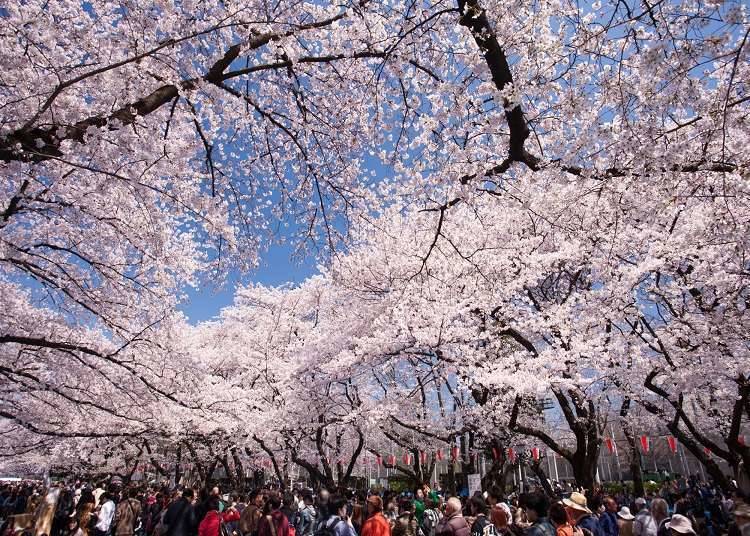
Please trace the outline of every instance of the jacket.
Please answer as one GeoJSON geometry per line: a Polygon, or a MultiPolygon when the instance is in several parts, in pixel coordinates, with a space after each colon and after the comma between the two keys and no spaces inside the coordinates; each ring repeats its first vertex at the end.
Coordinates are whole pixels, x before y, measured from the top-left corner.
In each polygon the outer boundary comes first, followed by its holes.
{"type": "Polygon", "coordinates": [[[612,512],[607,511],[602,514],[599,520],[599,523],[602,530],[604,536],[619,536],[619,528],[617,522],[616,514],[612,512]]]}
{"type": "Polygon", "coordinates": [[[436,536],[470,536],[470,528],[466,520],[460,512],[456,512],[449,517],[444,517],[438,524],[436,531],[436,536]]]}
{"type": "Polygon", "coordinates": [[[600,526],[599,522],[593,515],[589,514],[577,520],[576,526],[587,529],[591,532],[593,536],[603,536],[600,526]]]}
{"type": "Polygon", "coordinates": [[[198,529],[198,536],[220,536],[221,517],[218,511],[214,510],[210,510],[205,516],[203,520],[200,523],[198,529]]]}
{"type": "Polygon", "coordinates": [[[326,528],[332,529],[333,533],[337,536],[357,536],[354,530],[353,526],[343,520],[338,516],[332,516],[326,523],[326,528]]]}
{"type": "Polygon", "coordinates": [[[303,507],[299,513],[296,529],[298,536],[306,536],[313,533],[317,516],[315,508],[313,505],[309,504],[303,507]]]}
{"type": "Polygon", "coordinates": [[[241,514],[239,522],[239,528],[241,533],[247,536],[256,531],[258,527],[258,520],[262,517],[262,513],[255,504],[250,504],[244,508],[241,514]]]}
{"type": "Polygon", "coordinates": [[[197,522],[195,510],[191,502],[182,496],[181,498],[169,505],[163,519],[164,523],[167,527],[167,536],[191,536],[195,533],[197,526],[197,522]]]}
{"type": "Polygon", "coordinates": [[[261,518],[258,524],[258,536],[289,536],[289,524],[286,516],[280,511],[280,510],[276,510],[261,518]]]}
{"type": "Polygon", "coordinates": [[[547,518],[538,518],[540,519],[527,529],[526,536],[556,536],[556,531],[547,518]]]}
{"type": "Polygon", "coordinates": [[[362,527],[362,532],[361,536],[391,536],[391,532],[390,525],[383,515],[379,511],[365,521],[362,527]]]}
{"type": "Polygon", "coordinates": [[[129,498],[122,501],[117,505],[116,512],[116,536],[132,536],[139,517],[141,513],[141,507],[140,502],[133,498],[129,498]]]}

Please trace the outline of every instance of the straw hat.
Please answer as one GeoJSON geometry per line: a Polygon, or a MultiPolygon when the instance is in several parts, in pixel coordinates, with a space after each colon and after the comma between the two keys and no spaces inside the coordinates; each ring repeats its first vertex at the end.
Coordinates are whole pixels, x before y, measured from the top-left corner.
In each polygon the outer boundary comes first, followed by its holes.
{"type": "Polygon", "coordinates": [[[587,501],[586,497],[582,494],[577,492],[573,492],[568,499],[563,499],[562,503],[566,506],[575,510],[582,511],[587,513],[591,513],[591,511],[587,506],[587,501]]]}
{"type": "Polygon", "coordinates": [[[744,502],[738,502],[735,506],[733,513],[735,517],[750,518],[750,505],[744,502]]]}
{"type": "Polygon", "coordinates": [[[625,506],[623,506],[617,514],[618,516],[619,517],[625,520],[632,520],[635,518],[634,517],[631,513],[629,508],[625,506]]]}
{"type": "Polygon", "coordinates": [[[667,528],[681,534],[696,534],[692,527],[691,521],[686,517],[682,515],[678,514],[674,514],[666,525],[667,528]]]}

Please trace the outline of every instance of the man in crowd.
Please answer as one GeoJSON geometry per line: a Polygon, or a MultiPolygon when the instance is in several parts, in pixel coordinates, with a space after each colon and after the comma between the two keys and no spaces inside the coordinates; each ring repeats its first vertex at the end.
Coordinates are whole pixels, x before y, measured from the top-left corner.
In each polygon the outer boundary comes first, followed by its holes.
{"type": "Polygon", "coordinates": [[[564,499],[563,502],[575,526],[590,531],[593,536],[603,536],[598,520],[593,515],[587,504],[587,500],[585,496],[578,492],[573,492],[568,499],[564,499]]]}
{"type": "Polygon", "coordinates": [[[651,514],[647,506],[646,500],[640,497],[635,500],[636,514],[633,526],[633,532],[634,536],[656,536],[658,526],[651,514]]]}
{"type": "Polygon", "coordinates": [[[121,501],[116,508],[116,525],[115,532],[116,536],[133,536],[135,528],[141,514],[141,503],[136,499],[138,492],[137,488],[132,488],[127,491],[127,497],[121,501]]]}
{"type": "Polygon", "coordinates": [[[436,528],[436,536],[469,536],[470,532],[470,528],[462,513],[462,505],[460,499],[456,497],[451,497],[446,501],[445,511],[445,515],[436,528]]]}
{"type": "Polygon", "coordinates": [[[617,502],[611,497],[605,497],[603,501],[604,510],[599,519],[600,526],[602,530],[603,536],[619,536],[619,530],[617,522],[617,502]]]}
{"type": "Polygon", "coordinates": [[[522,501],[522,505],[526,513],[527,520],[532,525],[527,529],[526,536],[555,536],[556,530],[548,519],[549,501],[543,493],[535,492],[523,496],[522,501]]]}
{"type": "Polygon", "coordinates": [[[115,513],[115,504],[111,496],[108,492],[104,492],[100,497],[101,507],[98,514],[97,521],[95,526],[96,536],[108,536],[115,513]]]}
{"type": "Polygon", "coordinates": [[[193,505],[194,491],[190,488],[186,488],[178,499],[169,505],[163,519],[164,523],[167,527],[166,536],[191,536],[196,532],[198,523],[194,506],[193,505]]]}

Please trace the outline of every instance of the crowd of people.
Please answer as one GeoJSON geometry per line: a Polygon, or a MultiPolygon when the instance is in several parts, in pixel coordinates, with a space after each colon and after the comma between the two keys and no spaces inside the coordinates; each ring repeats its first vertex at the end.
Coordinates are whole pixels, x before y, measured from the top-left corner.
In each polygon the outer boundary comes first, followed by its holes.
{"type": "Polygon", "coordinates": [[[44,491],[38,483],[6,485],[0,491],[1,536],[209,536],[690,536],[750,536],[750,507],[740,495],[726,496],[708,485],[692,482],[682,492],[666,487],[659,493],[636,498],[624,492],[607,494],[602,491],[586,494],[576,491],[551,499],[540,490],[507,496],[496,488],[464,498],[446,495],[426,487],[410,493],[344,491],[332,494],[326,489],[281,491],[262,488],[247,494],[222,494],[219,488],[148,488],[99,484],[92,486],[78,482],[73,485],[55,485],[44,491]]]}

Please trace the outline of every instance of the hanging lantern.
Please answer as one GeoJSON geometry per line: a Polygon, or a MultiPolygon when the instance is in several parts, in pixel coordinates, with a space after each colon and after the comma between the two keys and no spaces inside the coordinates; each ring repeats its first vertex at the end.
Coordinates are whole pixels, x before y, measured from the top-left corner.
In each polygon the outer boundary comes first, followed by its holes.
{"type": "Polygon", "coordinates": [[[646,455],[649,451],[649,447],[650,445],[648,436],[642,435],[644,436],[640,436],[640,441],[642,450],[646,455]]]}
{"type": "Polygon", "coordinates": [[[376,458],[376,462],[377,466],[382,466],[382,457],[378,455],[376,458]]]}
{"type": "Polygon", "coordinates": [[[711,458],[712,454],[712,452],[710,448],[708,447],[704,447],[704,453],[707,457],[711,458]]]}
{"type": "Polygon", "coordinates": [[[409,465],[411,465],[411,458],[409,454],[410,453],[404,453],[402,459],[404,464],[408,466],[409,465]]]}
{"type": "Polygon", "coordinates": [[[442,461],[444,457],[441,449],[438,449],[436,452],[436,456],[437,460],[442,461]]]}
{"type": "Polygon", "coordinates": [[[741,446],[747,446],[746,444],[744,435],[738,435],[737,439],[737,443],[741,446]]]}
{"type": "Polygon", "coordinates": [[[533,447],[531,450],[532,458],[536,461],[538,461],[540,458],[540,452],[538,447],[533,447]]]}
{"type": "Polygon", "coordinates": [[[513,448],[508,448],[508,459],[512,462],[510,463],[515,463],[516,455],[515,457],[515,452],[513,448]]]}
{"type": "Polygon", "coordinates": [[[459,454],[459,448],[457,447],[453,447],[451,450],[451,457],[454,462],[457,461],[459,454]]]}
{"type": "Polygon", "coordinates": [[[676,438],[672,436],[668,436],[667,439],[668,445],[670,449],[670,450],[674,455],[677,451],[677,443],[676,438]]]}
{"type": "Polygon", "coordinates": [[[428,460],[427,452],[425,451],[420,451],[419,456],[420,454],[420,463],[422,464],[426,464],[428,460]]]}
{"type": "Polygon", "coordinates": [[[614,442],[612,438],[608,437],[605,440],[605,442],[606,446],[610,454],[614,454],[614,442]]]}

